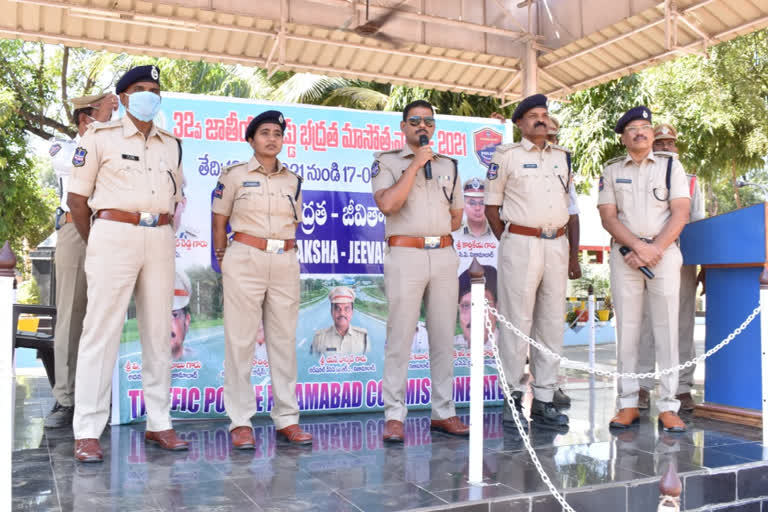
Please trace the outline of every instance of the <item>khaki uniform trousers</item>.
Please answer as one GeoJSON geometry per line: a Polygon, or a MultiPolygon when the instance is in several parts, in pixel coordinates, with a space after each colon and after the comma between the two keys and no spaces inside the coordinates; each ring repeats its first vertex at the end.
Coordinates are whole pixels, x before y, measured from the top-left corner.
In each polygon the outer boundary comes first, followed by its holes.
{"type": "MultiPolygon", "coordinates": [[[[565,301],[568,276],[568,242],[565,235],[551,240],[503,232],[499,248],[498,267],[498,310],[517,328],[554,352],[560,354],[562,350],[564,334],[565,301]]],[[[498,346],[503,367],[512,391],[526,391],[524,368],[528,351],[528,343],[503,326],[499,332],[500,338],[498,346]]],[[[534,379],[532,386],[534,398],[544,402],[552,402],[554,391],[557,385],[559,361],[531,347],[530,352],[530,369],[534,379]]]]}
{"type": "Polygon", "coordinates": [[[423,297],[426,307],[426,325],[428,333],[432,390],[431,401],[431,419],[443,420],[456,415],[453,397],[454,367],[454,353],[453,340],[458,308],[458,286],[457,271],[460,260],[452,246],[439,249],[421,249],[402,247],[388,247],[384,262],[385,287],[388,303],[388,315],[383,378],[383,397],[386,420],[404,421],[407,414],[406,395],[407,377],[413,339],[420,313],[423,297]]]}
{"type": "MultiPolygon", "coordinates": [[[[638,270],[630,268],[618,251],[618,247],[615,243],[611,252],[610,265],[611,287],[616,312],[618,372],[637,372],[639,367],[639,356],[644,297],[647,292],[654,340],[656,361],[662,369],[678,365],[678,332],[681,254],[676,244],[672,244],[666,249],[660,262],[652,268],[655,278],[649,280],[638,270]]],[[[674,372],[660,377],[659,397],[656,401],[659,412],[678,412],[679,402],[675,397],[677,393],[678,373],[674,372]]],[[[635,408],[638,404],[639,379],[619,378],[617,408],[635,408]]]]}
{"type": "Polygon", "coordinates": [[[55,254],[56,298],[57,311],[54,344],[55,384],[53,394],[59,404],[69,407],[73,406],[78,349],[87,305],[87,287],[84,266],[86,245],[73,223],[67,223],[58,230],[55,254]]]}
{"type": "MultiPolygon", "coordinates": [[[[679,363],[691,360],[696,356],[694,341],[694,334],[697,282],[696,265],[682,265],[681,271],[679,307],[678,346],[678,359],[679,363]]],[[[648,294],[646,292],[641,332],[638,372],[643,373],[654,371],[656,364],[655,360],[654,343],[648,298],[648,294]]],[[[694,380],[695,365],[679,371],[678,394],[689,393],[693,387],[694,380]]],[[[655,386],[654,379],[642,379],[640,383],[641,388],[649,390],[655,386]]]]}
{"type": "Polygon", "coordinates": [[[296,396],[297,368],[295,337],[300,299],[299,264],[295,250],[279,254],[269,253],[235,241],[226,251],[222,266],[224,303],[225,355],[224,403],[231,422],[230,429],[252,425],[251,418],[257,411],[251,373],[258,330],[263,317],[264,334],[268,357],[274,403],[271,416],[276,428],[281,429],[299,422],[299,410],[296,396]]]}
{"type": "Polygon", "coordinates": [[[171,226],[145,227],[107,220],[97,219],[92,226],[86,251],[85,268],[88,285],[88,305],[78,354],[75,393],[74,435],[76,439],[99,438],[108,419],[113,371],[119,350],[121,335],[131,295],[135,297],[138,326],[142,349],[142,382],[147,413],[147,431],[159,431],[171,429],[170,413],[171,351],[169,340],[174,283],[175,255],[174,233],[171,226]]]}

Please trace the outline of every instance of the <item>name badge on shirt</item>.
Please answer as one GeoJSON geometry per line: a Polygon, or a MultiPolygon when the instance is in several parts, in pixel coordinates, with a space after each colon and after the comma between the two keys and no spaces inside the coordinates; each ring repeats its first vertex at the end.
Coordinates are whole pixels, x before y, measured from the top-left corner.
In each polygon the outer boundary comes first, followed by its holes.
{"type": "Polygon", "coordinates": [[[535,163],[530,163],[529,164],[525,164],[524,163],[523,168],[536,168],[539,166],[535,163]]]}
{"type": "Polygon", "coordinates": [[[243,187],[260,187],[261,185],[260,181],[245,181],[247,182],[243,182],[243,187]]]}
{"type": "Polygon", "coordinates": [[[326,350],[324,351],[329,352],[333,352],[337,351],[337,348],[335,347],[329,347],[324,349],[326,350]]]}
{"type": "Polygon", "coordinates": [[[139,157],[135,155],[123,154],[122,155],[122,159],[124,159],[134,161],[139,161],[139,157]]]}
{"type": "Polygon", "coordinates": [[[616,183],[625,183],[630,184],[632,183],[632,179],[630,178],[616,178],[616,183]]]}

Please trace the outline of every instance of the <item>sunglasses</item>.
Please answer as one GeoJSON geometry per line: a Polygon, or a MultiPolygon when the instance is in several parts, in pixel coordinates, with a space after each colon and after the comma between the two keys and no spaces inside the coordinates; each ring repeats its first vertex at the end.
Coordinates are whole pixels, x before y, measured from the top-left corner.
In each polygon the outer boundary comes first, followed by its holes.
{"type": "Polygon", "coordinates": [[[435,123],[435,117],[428,117],[412,116],[407,119],[407,121],[411,126],[415,127],[420,125],[422,120],[427,127],[433,127],[435,123]]]}

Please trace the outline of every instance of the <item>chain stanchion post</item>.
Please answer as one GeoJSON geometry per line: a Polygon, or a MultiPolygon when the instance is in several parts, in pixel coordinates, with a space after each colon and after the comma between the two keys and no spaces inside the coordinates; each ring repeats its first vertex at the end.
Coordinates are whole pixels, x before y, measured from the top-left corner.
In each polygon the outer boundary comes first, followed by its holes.
{"type": "Polygon", "coordinates": [[[682,489],[682,484],[676,470],[676,461],[670,460],[669,465],[666,470],[659,483],[660,491],[660,501],[657,512],[680,512],[680,496],[682,489]]]}
{"type": "Polygon", "coordinates": [[[473,258],[469,271],[471,279],[471,323],[472,327],[470,337],[471,345],[470,352],[471,362],[470,385],[470,421],[469,444],[469,468],[468,483],[477,485],[482,483],[483,477],[482,471],[483,459],[483,417],[484,405],[483,400],[484,378],[484,358],[485,324],[484,318],[485,304],[485,284],[484,269],[477,259],[473,258]]]}
{"type": "MultiPolygon", "coordinates": [[[[761,365],[762,387],[762,443],[764,447],[768,446],[768,313],[761,311],[761,365]]],[[[760,305],[768,305],[768,265],[766,265],[763,270],[760,277],[760,305]]]]}
{"type": "Polygon", "coordinates": [[[596,341],[595,304],[595,299],[593,286],[591,284],[588,289],[588,313],[589,317],[588,321],[589,333],[589,360],[590,368],[594,370],[595,364],[595,345],[596,341]]]}
{"type": "MultiPolygon", "coordinates": [[[[589,340],[589,361],[590,369],[594,372],[595,364],[596,325],[595,316],[596,312],[594,290],[592,284],[588,288],[589,340]]],[[[590,373],[590,406],[589,410],[590,426],[590,436],[594,443],[595,409],[595,401],[594,397],[595,389],[595,380],[594,373],[590,373]]]]}
{"type": "MultiPolygon", "coordinates": [[[[0,453],[10,454],[13,448],[15,405],[14,352],[14,342],[16,326],[12,325],[13,313],[13,304],[15,300],[13,285],[15,274],[16,257],[11,250],[7,241],[0,251],[0,344],[3,348],[0,357],[0,382],[6,391],[0,391],[0,410],[11,412],[3,416],[0,426],[0,453]]],[[[12,489],[11,484],[11,465],[9,459],[8,463],[0,464],[0,496],[10,497],[12,489]]]]}

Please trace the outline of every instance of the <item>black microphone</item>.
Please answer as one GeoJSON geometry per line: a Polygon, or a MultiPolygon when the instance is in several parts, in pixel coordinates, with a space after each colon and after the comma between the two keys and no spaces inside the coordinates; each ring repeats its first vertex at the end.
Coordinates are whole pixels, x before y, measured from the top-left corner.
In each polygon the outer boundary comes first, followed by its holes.
{"type": "MultiPolygon", "coordinates": [[[[638,269],[649,279],[653,279],[655,276],[653,272],[646,266],[642,266],[638,269]]],[[[626,246],[621,246],[618,251],[623,255],[621,256],[626,256],[632,250],[626,246]]]]}
{"type": "MultiPolygon", "coordinates": [[[[428,181],[432,179],[431,163],[432,162],[428,161],[424,164],[424,169],[425,177],[428,181]]],[[[420,146],[429,146],[429,140],[426,135],[422,134],[419,139],[420,146]]]]}

